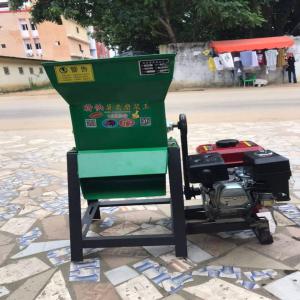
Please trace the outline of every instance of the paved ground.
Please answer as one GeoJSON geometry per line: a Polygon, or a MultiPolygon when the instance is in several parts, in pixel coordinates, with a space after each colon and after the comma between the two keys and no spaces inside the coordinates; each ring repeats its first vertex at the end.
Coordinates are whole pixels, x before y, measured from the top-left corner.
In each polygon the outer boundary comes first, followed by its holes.
{"type": "MultiPolygon", "coordinates": [[[[17,102],[13,95],[0,97],[1,125],[6,124],[1,117],[20,111],[19,115],[10,131],[4,130],[0,132],[0,297],[11,299],[37,299],[41,300],[56,299],[102,299],[195,299],[229,300],[236,299],[299,299],[300,265],[300,227],[282,214],[275,211],[277,225],[274,245],[261,246],[253,236],[247,232],[224,235],[197,235],[189,237],[189,258],[185,260],[175,259],[172,247],[144,247],[109,249],[86,253],[87,265],[70,265],[68,234],[67,197],[65,163],[65,152],[73,146],[73,137],[67,123],[63,129],[56,129],[55,119],[61,120],[65,117],[66,109],[60,116],[56,110],[61,104],[55,104],[50,117],[45,115],[49,106],[39,94],[35,93],[35,111],[29,105],[25,113],[24,105],[32,101],[22,94],[17,102]],[[50,119],[54,121],[48,130],[42,125],[50,119]],[[35,116],[34,120],[29,126],[26,117],[35,116]],[[244,273],[268,269],[265,273],[244,273]],[[145,271],[145,264],[155,267],[145,271]],[[223,266],[222,270],[211,266],[223,266]],[[21,130],[27,126],[32,129],[21,130]]],[[[296,97],[291,96],[287,110],[282,104],[283,99],[278,99],[269,122],[258,122],[257,115],[262,112],[259,105],[246,121],[229,123],[219,118],[218,123],[192,122],[189,128],[190,150],[194,150],[197,144],[230,137],[250,139],[290,158],[294,177],[291,181],[291,194],[293,206],[289,208],[290,218],[294,218],[300,204],[300,119],[295,108],[291,120],[276,121],[280,114],[287,117],[289,109],[299,105],[296,97]]],[[[168,232],[169,209],[165,206],[159,207],[146,206],[103,211],[103,221],[93,224],[91,234],[131,234],[137,232],[168,232]]],[[[211,91],[168,95],[174,105],[185,98],[190,104],[184,103],[171,113],[177,115],[178,111],[189,111],[196,98],[205,93],[210,95],[211,91]]],[[[251,99],[246,91],[224,90],[224,99],[229,103],[240,93],[251,99]]],[[[211,115],[215,108],[215,102],[204,110],[198,109],[198,115],[202,117],[202,110],[211,115]]],[[[297,87],[292,87],[281,95],[296,95],[297,87]]],[[[271,101],[267,93],[263,101],[271,101]]],[[[247,112],[247,107],[242,107],[240,111],[247,112]]],[[[275,90],[274,95],[279,93],[277,88],[269,88],[275,90]]],[[[54,103],[57,96],[51,93],[54,103]]],[[[220,100],[222,91],[217,91],[220,100]]]]}

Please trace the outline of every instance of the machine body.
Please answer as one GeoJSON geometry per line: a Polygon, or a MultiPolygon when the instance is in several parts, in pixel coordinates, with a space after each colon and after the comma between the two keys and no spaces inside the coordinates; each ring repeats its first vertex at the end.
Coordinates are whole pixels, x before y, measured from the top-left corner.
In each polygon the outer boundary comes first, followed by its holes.
{"type": "Polygon", "coordinates": [[[181,114],[177,126],[181,136],[181,149],[176,140],[167,136],[165,109],[164,101],[173,75],[176,54],[166,54],[94,60],[45,63],[44,67],[53,86],[69,105],[76,147],[67,153],[70,237],[72,261],[81,261],[83,257],[83,248],[92,248],[174,245],[176,256],[187,257],[187,234],[207,233],[234,230],[253,229],[261,243],[266,244],[273,242],[269,229],[268,220],[256,214],[267,201],[280,201],[289,199],[288,181],[291,174],[289,163],[287,159],[250,141],[222,140],[214,144],[201,145],[197,149],[198,154],[188,155],[187,124],[185,115],[181,114]],[[172,228],[169,234],[153,234],[91,237],[87,235],[90,226],[93,221],[101,219],[101,211],[102,207],[142,205],[151,205],[170,204],[172,228]],[[184,196],[186,200],[193,198],[199,199],[199,206],[184,206],[184,196]],[[81,195],[87,200],[88,204],[85,214],[81,217],[81,195]],[[170,194],[166,195],[166,178],[169,178],[170,194]]]}

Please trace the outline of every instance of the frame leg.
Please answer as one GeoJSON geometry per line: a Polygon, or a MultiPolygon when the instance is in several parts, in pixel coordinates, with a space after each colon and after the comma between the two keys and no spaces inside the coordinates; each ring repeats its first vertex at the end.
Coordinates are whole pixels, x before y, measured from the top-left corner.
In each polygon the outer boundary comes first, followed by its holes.
{"type": "Polygon", "coordinates": [[[71,261],[82,261],[83,259],[82,229],[81,212],[80,186],[78,174],[77,155],[77,151],[73,150],[67,153],[67,162],[68,184],[68,188],[69,214],[70,234],[71,256],[71,261]]]}
{"type": "Polygon", "coordinates": [[[169,147],[169,157],[168,161],[169,177],[170,186],[171,202],[171,212],[173,223],[173,230],[175,238],[175,253],[177,257],[187,257],[187,248],[186,229],[185,216],[184,205],[182,177],[181,167],[180,152],[179,148],[175,147],[169,147]]]}
{"type": "MultiPolygon", "coordinates": [[[[93,220],[100,220],[101,218],[100,207],[97,207],[96,211],[94,215],[93,220]]],[[[92,204],[94,202],[98,202],[98,200],[90,200],[89,199],[88,204],[92,204]]]]}

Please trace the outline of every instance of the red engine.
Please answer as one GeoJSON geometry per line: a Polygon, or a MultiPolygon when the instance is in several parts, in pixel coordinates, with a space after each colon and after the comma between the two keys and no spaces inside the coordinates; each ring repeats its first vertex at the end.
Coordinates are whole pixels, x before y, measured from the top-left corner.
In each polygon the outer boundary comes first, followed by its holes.
{"type": "Polygon", "coordinates": [[[234,167],[235,166],[239,166],[244,164],[244,153],[264,150],[264,148],[251,141],[240,141],[232,139],[226,140],[220,140],[215,144],[211,144],[199,145],[196,150],[198,154],[213,153],[219,153],[222,157],[226,165],[234,167]]]}

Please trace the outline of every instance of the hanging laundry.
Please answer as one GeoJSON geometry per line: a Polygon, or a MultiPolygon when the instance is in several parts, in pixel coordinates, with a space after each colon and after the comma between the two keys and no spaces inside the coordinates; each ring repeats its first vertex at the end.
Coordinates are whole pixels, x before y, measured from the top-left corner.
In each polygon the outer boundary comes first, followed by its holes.
{"type": "Polygon", "coordinates": [[[244,52],[240,52],[240,58],[243,66],[247,68],[247,67],[251,67],[252,65],[252,51],[242,51],[244,52]]]}
{"type": "Polygon", "coordinates": [[[280,49],[278,50],[277,63],[277,67],[281,67],[281,68],[285,66],[287,64],[286,59],[286,50],[284,49],[280,49]]]}
{"type": "Polygon", "coordinates": [[[213,58],[214,60],[215,66],[217,70],[217,71],[221,71],[224,70],[224,67],[219,57],[217,56],[213,58]]]}
{"type": "Polygon", "coordinates": [[[208,61],[208,65],[209,69],[211,72],[215,72],[216,70],[216,65],[213,57],[209,57],[208,61]]]}
{"type": "Polygon", "coordinates": [[[270,71],[274,71],[276,70],[277,62],[278,51],[274,49],[270,50],[265,51],[266,60],[267,62],[267,66],[270,71]]]}
{"type": "Polygon", "coordinates": [[[233,58],[234,62],[234,67],[237,72],[237,73],[241,73],[243,67],[241,62],[240,57],[235,57],[233,58]]]}
{"type": "Polygon", "coordinates": [[[232,69],[234,68],[234,64],[233,59],[231,53],[227,52],[229,53],[223,53],[219,55],[221,62],[223,65],[225,69],[232,69]]]}
{"type": "Polygon", "coordinates": [[[202,51],[202,54],[205,56],[209,56],[211,51],[209,50],[211,49],[206,49],[202,51]]]}
{"type": "Polygon", "coordinates": [[[259,67],[259,64],[257,54],[255,51],[252,51],[252,59],[251,66],[254,67],[259,67]]]}
{"type": "Polygon", "coordinates": [[[260,66],[266,65],[266,61],[264,53],[262,51],[258,51],[257,54],[258,62],[260,66]]]}
{"type": "Polygon", "coordinates": [[[240,57],[236,56],[234,57],[233,58],[233,59],[235,67],[236,67],[237,64],[238,66],[241,62],[240,57]]]}
{"type": "Polygon", "coordinates": [[[242,74],[242,68],[243,68],[242,64],[240,60],[240,57],[236,56],[234,58],[233,56],[234,65],[233,78],[234,84],[238,83],[239,79],[239,78],[242,74]]]}

